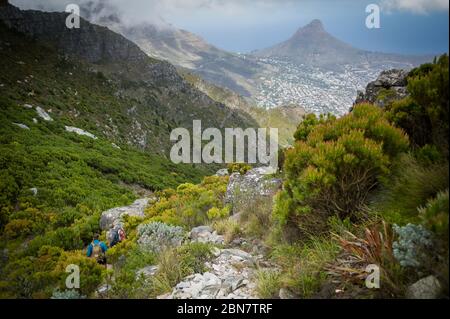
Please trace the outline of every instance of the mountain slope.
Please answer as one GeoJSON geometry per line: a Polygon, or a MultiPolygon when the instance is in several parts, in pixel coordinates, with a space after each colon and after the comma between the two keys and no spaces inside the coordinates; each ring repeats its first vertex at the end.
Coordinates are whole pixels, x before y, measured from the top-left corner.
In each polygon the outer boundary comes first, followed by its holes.
{"type": "Polygon", "coordinates": [[[175,165],[156,151],[167,146],[163,139],[170,124],[162,115],[134,99],[126,97],[117,97],[118,87],[101,73],[92,72],[93,65],[80,60],[69,59],[55,49],[7,28],[0,22],[0,298],[49,298],[56,284],[67,275],[64,271],[68,260],[81,267],[84,278],[82,289],[95,289],[101,282],[92,279],[101,272],[95,261],[87,259],[83,250],[91,241],[94,233],[100,232],[99,223],[101,212],[110,208],[129,204],[139,196],[148,195],[152,192],[188,182],[198,182],[205,176],[214,173],[214,167],[183,165],[175,165]],[[66,126],[77,127],[95,135],[96,139],[67,131],[66,126]],[[144,126],[139,131],[135,125],[142,122],[144,126]],[[61,262],[60,267],[55,264],[55,258],[61,262]],[[141,135],[148,128],[152,133],[141,135]]]}
{"type": "Polygon", "coordinates": [[[251,60],[246,60],[238,55],[221,50],[209,44],[196,35],[187,31],[171,27],[163,28],[147,24],[126,28],[118,28],[117,30],[122,34],[139,45],[142,49],[146,53],[157,58],[166,60],[176,65],[190,70],[201,76],[206,80],[217,85],[230,89],[244,96],[249,97],[254,94],[254,83],[253,79],[263,66],[251,60]]]}
{"type": "Polygon", "coordinates": [[[244,96],[249,97],[253,95],[255,84],[253,79],[264,65],[256,63],[254,60],[244,59],[239,55],[222,50],[208,43],[199,36],[185,30],[179,29],[162,20],[155,24],[145,23],[130,24],[123,21],[118,13],[119,9],[112,4],[102,0],[86,2],[81,9],[81,15],[90,21],[107,27],[124,36],[135,43],[147,54],[151,57],[170,62],[175,65],[192,71],[201,76],[206,80],[217,85],[230,89],[244,96]]]}
{"type": "MultiPolygon", "coordinates": [[[[214,169],[198,168],[191,170],[188,165],[182,166],[173,164],[162,154],[168,144],[156,139],[167,133],[167,126],[171,124],[160,114],[148,108],[144,109],[137,101],[126,97],[117,98],[117,85],[108,81],[102,73],[94,73],[90,70],[92,66],[81,61],[68,59],[53,48],[40,43],[6,27],[0,23],[0,117],[2,124],[1,140],[2,154],[6,155],[18,149],[28,150],[25,154],[31,154],[51,145],[46,152],[49,159],[73,161],[85,154],[84,159],[96,170],[110,177],[121,176],[115,179],[126,184],[136,184],[148,189],[159,189],[169,185],[174,185],[192,178],[199,180],[196,176],[211,173],[214,169]],[[96,139],[80,136],[65,129],[66,126],[80,128],[94,135],[96,139]],[[149,121],[140,130],[136,128],[138,119],[149,121]],[[143,134],[148,125],[154,134],[143,134]],[[44,119],[42,112],[47,112],[48,119],[44,119]],[[63,155],[60,159],[60,154],[72,154],[67,157],[63,155]],[[136,110],[129,109],[134,103],[136,110]],[[138,104],[143,110],[138,111],[138,104]]],[[[22,159],[10,158],[11,162],[4,162],[2,167],[8,170],[8,166],[22,159]]],[[[45,171],[51,169],[50,165],[39,170],[45,171]]],[[[45,179],[38,182],[45,184],[45,179]]]]}
{"type": "MultiPolygon", "coordinates": [[[[190,128],[194,119],[200,120],[209,127],[255,127],[255,122],[251,117],[237,110],[232,110],[222,104],[216,102],[184,81],[170,63],[150,58],[133,43],[122,36],[107,29],[82,20],[81,28],[69,30],[65,26],[65,13],[48,13],[37,11],[22,11],[12,6],[0,7],[0,20],[9,27],[24,33],[41,42],[56,47],[60,53],[68,58],[69,64],[74,61],[85,65],[85,70],[101,78],[110,86],[110,96],[115,98],[109,103],[103,103],[101,112],[92,108],[101,106],[90,106],[90,111],[96,112],[96,128],[104,135],[113,136],[153,152],[167,154],[170,144],[169,136],[172,129],[178,127],[190,128]],[[115,114],[119,111],[115,105],[123,101],[120,118],[115,114]]],[[[87,112],[82,112],[74,106],[86,104],[83,99],[76,95],[70,98],[74,100],[70,106],[63,102],[55,107],[55,111],[64,113],[70,111],[88,116],[87,112]]],[[[46,96],[42,96],[43,102],[46,96]]]]}
{"type": "Polygon", "coordinates": [[[302,107],[293,105],[285,106],[280,106],[268,109],[256,106],[250,103],[244,98],[238,94],[229,90],[212,84],[204,80],[200,77],[190,72],[181,71],[181,75],[190,83],[216,101],[224,104],[233,109],[239,109],[252,116],[260,127],[271,128],[278,128],[278,139],[280,146],[285,147],[292,145],[294,141],[293,137],[298,125],[302,120],[306,112],[302,107]]]}

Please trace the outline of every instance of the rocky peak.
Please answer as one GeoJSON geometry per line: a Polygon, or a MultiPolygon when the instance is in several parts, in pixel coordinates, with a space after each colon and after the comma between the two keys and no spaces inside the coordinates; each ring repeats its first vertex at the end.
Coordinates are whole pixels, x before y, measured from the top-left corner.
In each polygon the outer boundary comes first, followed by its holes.
{"type": "Polygon", "coordinates": [[[324,27],[322,21],[317,19],[313,19],[309,24],[305,26],[300,28],[297,32],[296,35],[301,35],[305,33],[313,33],[326,32],[324,27]]]}
{"type": "Polygon", "coordinates": [[[321,21],[317,19],[315,19],[307,25],[299,29],[292,37],[290,41],[294,42],[303,43],[307,45],[309,42],[314,41],[322,40],[329,41],[326,39],[330,36],[325,29],[321,21]]]}

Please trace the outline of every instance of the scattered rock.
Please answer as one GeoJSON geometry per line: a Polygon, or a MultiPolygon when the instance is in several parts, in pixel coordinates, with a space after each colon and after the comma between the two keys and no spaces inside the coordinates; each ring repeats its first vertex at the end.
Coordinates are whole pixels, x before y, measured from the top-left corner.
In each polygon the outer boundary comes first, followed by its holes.
{"type": "Polygon", "coordinates": [[[47,112],[40,107],[38,107],[40,106],[36,107],[36,111],[39,117],[41,117],[43,120],[48,121],[53,121],[53,120],[47,112]]]}
{"type": "Polygon", "coordinates": [[[83,129],[78,128],[69,126],[65,126],[65,131],[75,133],[82,136],[86,136],[92,138],[92,139],[96,139],[98,138],[94,135],[88,132],[83,130],[83,129]]]}
{"type": "Polygon", "coordinates": [[[213,232],[213,228],[209,226],[199,226],[194,228],[193,228],[190,233],[189,237],[194,240],[201,236],[204,233],[209,232],[207,233],[211,233],[213,232]]]}
{"type": "Polygon", "coordinates": [[[285,288],[281,288],[279,292],[279,298],[282,299],[298,299],[298,297],[288,289],[285,288]]]}
{"type": "Polygon", "coordinates": [[[439,298],[441,291],[441,285],[437,278],[433,276],[429,276],[424,278],[409,286],[406,293],[406,297],[409,299],[435,299],[439,298]]]}
{"type": "Polygon", "coordinates": [[[242,250],[230,248],[231,249],[223,249],[221,252],[221,256],[227,256],[234,260],[247,262],[251,265],[255,264],[254,263],[254,260],[252,256],[248,253],[242,250]]]}
{"type": "Polygon", "coordinates": [[[255,269],[253,266],[253,261],[254,257],[244,251],[237,249],[215,249],[214,254],[217,257],[212,261],[204,264],[210,270],[202,274],[195,274],[187,277],[181,282],[176,285],[171,294],[159,296],[158,299],[253,299],[257,298],[255,290],[256,286],[254,280],[255,269]]]}
{"type": "Polygon", "coordinates": [[[224,237],[220,235],[209,226],[200,226],[192,229],[189,235],[189,237],[192,241],[197,242],[207,243],[222,244],[224,243],[224,237]]]}
{"type": "Polygon", "coordinates": [[[107,230],[114,227],[122,224],[121,218],[125,215],[141,217],[144,217],[144,211],[148,204],[149,200],[148,198],[144,198],[136,200],[133,204],[128,206],[113,208],[102,213],[100,221],[100,226],[102,230],[107,230]]]}
{"type": "Polygon", "coordinates": [[[224,168],[226,169],[221,169],[217,171],[215,175],[218,176],[228,176],[229,174],[228,169],[224,168]]]}
{"type": "Polygon", "coordinates": [[[107,284],[104,284],[99,287],[98,287],[96,292],[98,297],[101,298],[107,298],[108,293],[111,288],[111,286],[107,284]]]}
{"type": "Polygon", "coordinates": [[[25,129],[27,130],[31,129],[26,125],[21,123],[12,123],[15,125],[21,128],[21,129],[25,129]]]}
{"type": "Polygon", "coordinates": [[[159,268],[158,266],[148,266],[141,269],[136,272],[136,277],[139,278],[142,276],[145,278],[148,278],[154,276],[157,272],[159,268]]]}
{"type": "Polygon", "coordinates": [[[230,216],[229,219],[233,221],[240,222],[242,217],[242,212],[237,212],[239,213],[236,213],[230,216]]]}

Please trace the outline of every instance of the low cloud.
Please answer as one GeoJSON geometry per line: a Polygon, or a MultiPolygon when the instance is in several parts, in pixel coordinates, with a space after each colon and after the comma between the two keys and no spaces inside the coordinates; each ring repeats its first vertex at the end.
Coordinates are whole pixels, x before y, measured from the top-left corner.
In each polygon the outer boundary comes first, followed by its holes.
{"type": "Polygon", "coordinates": [[[47,11],[63,11],[66,5],[72,3],[84,6],[88,5],[93,6],[100,5],[104,7],[103,11],[114,9],[116,14],[134,21],[138,20],[139,22],[146,21],[151,22],[155,17],[183,13],[188,14],[194,10],[206,10],[212,13],[231,14],[246,12],[251,12],[255,7],[268,9],[285,4],[299,2],[294,0],[10,0],[11,3],[18,6],[23,9],[37,9],[47,11]]]}
{"type": "Polygon", "coordinates": [[[388,12],[397,11],[407,11],[418,14],[425,14],[438,11],[449,11],[449,0],[381,0],[381,6],[384,10],[388,12]]]}

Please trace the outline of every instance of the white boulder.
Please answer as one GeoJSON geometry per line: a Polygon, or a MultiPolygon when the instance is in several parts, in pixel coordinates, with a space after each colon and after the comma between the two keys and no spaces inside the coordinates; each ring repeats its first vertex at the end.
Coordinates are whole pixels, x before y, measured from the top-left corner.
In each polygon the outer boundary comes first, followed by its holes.
{"type": "Polygon", "coordinates": [[[82,136],[86,136],[93,139],[97,139],[98,138],[94,135],[88,132],[83,130],[83,129],[78,128],[69,126],[65,126],[65,131],[75,133],[82,136]]]}
{"type": "Polygon", "coordinates": [[[36,111],[38,116],[42,118],[43,120],[48,121],[53,121],[53,120],[50,116],[45,110],[38,106],[37,108],[36,106],[36,111]]]}

